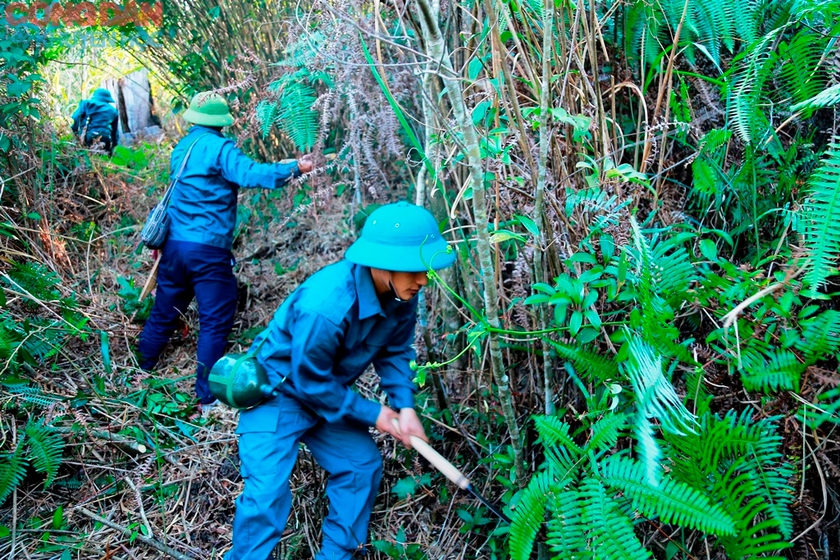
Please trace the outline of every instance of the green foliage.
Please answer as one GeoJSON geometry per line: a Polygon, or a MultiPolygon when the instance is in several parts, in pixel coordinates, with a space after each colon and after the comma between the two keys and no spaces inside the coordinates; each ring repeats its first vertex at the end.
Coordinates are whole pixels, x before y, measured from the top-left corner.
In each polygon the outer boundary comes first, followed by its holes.
{"type": "Polygon", "coordinates": [[[643,465],[620,455],[613,455],[602,462],[599,467],[601,478],[604,483],[623,492],[632,502],[635,508],[649,518],[657,517],[664,522],[719,535],[732,535],[735,531],[733,522],[720,506],[713,502],[702,492],[692,488],[686,484],[669,478],[664,478],[658,486],[649,485],[645,481],[643,465]]]}
{"type": "Polygon", "coordinates": [[[812,97],[799,102],[790,108],[795,111],[805,111],[834,106],[840,101],[840,84],[836,84],[818,93],[812,97]]]}
{"type": "Polygon", "coordinates": [[[780,454],[781,438],[776,432],[771,419],[753,421],[748,411],[740,415],[732,411],[722,418],[707,413],[701,418],[698,432],[681,438],[669,438],[669,456],[672,461],[672,476],[704,492],[712,502],[720,504],[735,522],[736,535],[721,536],[720,543],[729,558],[743,558],[763,552],[779,551],[787,548],[793,525],[790,507],[793,501],[788,480],[794,472],[780,454]]]}
{"type": "Polygon", "coordinates": [[[285,74],[269,86],[274,98],[261,101],[257,108],[256,114],[262,125],[263,136],[267,136],[275,124],[287,135],[291,138],[297,148],[302,151],[309,151],[314,145],[319,132],[319,115],[313,108],[316,101],[316,92],[313,84],[324,76],[312,76],[305,67],[296,71],[285,74]]]}
{"type": "Polygon", "coordinates": [[[626,373],[634,388],[640,413],[646,418],[656,418],[667,432],[679,435],[692,432],[694,428],[695,418],[682,404],[672,385],[664,376],[662,370],[662,360],[652,348],[638,337],[628,333],[630,357],[626,365],[626,373]]]}
{"type": "Polygon", "coordinates": [[[840,139],[836,137],[826,153],[819,167],[810,178],[808,196],[805,213],[805,243],[808,250],[809,266],[805,278],[805,283],[816,290],[824,285],[828,277],[836,272],[836,263],[840,255],[840,139]]]}
{"type": "Polygon", "coordinates": [[[136,321],[141,322],[145,321],[150,315],[153,305],[154,299],[150,297],[145,298],[142,302],[138,299],[142,291],[142,286],[137,286],[133,278],[118,277],[117,281],[120,287],[118,294],[121,299],[123,311],[130,316],[136,321]]]}
{"type": "Polygon", "coordinates": [[[793,472],[780,453],[781,441],[770,420],[753,421],[749,414],[730,413],[722,419],[707,412],[703,414],[695,430],[681,434],[664,432],[663,464],[668,465],[668,474],[652,482],[646,474],[647,467],[622,452],[604,457],[584,451],[569,435],[568,425],[553,417],[536,417],[535,421],[547,459],[518,498],[510,531],[510,553],[513,560],[528,559],[533,545],[547,513],[547,543],[553,554],[552,558],[652,558],[651,553],[640,541],[633,527],[638,517],[713,535],[729,558],[745,558],[763,551],[777,551],[785,548],[792,529],[791,502],[788,481],[793,472]]]}
{"type": "MultiPolygon", "coordinates": [[[[4,172],[4,176],[10,177],[13,173],[5,173],[9,164],[14,164],[12,152],[14,148],[28,152],[25,141],[27,128],[41,119],[42,105],[39,96],[41,87],[45,80],[41,73],[43,65],[60,57],[62,48],[61,36],[57,33],[47,34],[34,25],[8,25],[4,23],[0,28],[0,74],[0,120],[0,167],[4,172]]],[[[11,14],[13,10],[8,10],[6,14],[11,14]]]]}
{"type": "Polygon", "coordinates": [[[781,349],[761,348],[759,344],[754,344],[742,353],[742,361],[744,368],[742,380],[746,389],[750,391],[760,391],[769,393],[779,390],[798,390],[800,378],[806,366],[798,361],[797,356],[792,352],[781,349]]]}
{"type": "Polygon", "coordinates": [[[17,451],[0,455],[0,506],[24,479],[26,472],[27,463],[17,451]]]}
{"type": "Polygon", "coordinates": [[[424,560],[428,558],[418,543],[408,543],[404,528],[400,527],[393,539],[394,540],[374,540],[373,543],[374,548],[385,555],[389,558],[404,560],[424,560]]]}
{"type": "Polygon", "coordinates": [[[56,475],[61,462],[64,445],[63,439],[50,428],[37,421],[30,420],[25,429],[25,437],[21,439],[21,445],[28,446],[28,460],[35,470],[46,475],[43,488],[49,487],[56,475]]]}
{"type": "Polygon", "coordinates": [[[0,466],[0,505],[4,502],[17,486],[22,483],[27,471],[27,467],[31,465],[34,470],[45,475],[44,488],[50,487],[61,465],[64,441],[51,427],[47,426],[36,420],[30,420],[25,427],[16,447],[12,452],[1,455],[0,466]]]}
{"type": "Polygon", "coordinates": [[[737,40],[749,43],[755,40],[763,14],[760,2],[732,0],[698,0],[687,3],[681,0],[666,0],[655,4],[639,1],[630,2],[627,11],[624,30],[624,50],[632,59],[654,67],[659,57],[668,52],[673,43],[677,27],[682,23],[679,48],[691,63],[697,63],[698,53],[720,68],[722,49],[734,54],[737,40]],[[688,6],[684,19],[683,11],[688,6]]]}

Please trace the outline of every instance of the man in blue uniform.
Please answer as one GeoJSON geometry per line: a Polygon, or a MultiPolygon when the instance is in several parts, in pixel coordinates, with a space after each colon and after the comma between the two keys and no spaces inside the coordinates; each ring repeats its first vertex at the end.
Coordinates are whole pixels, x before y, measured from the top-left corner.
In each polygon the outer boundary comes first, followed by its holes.
{"type": "Polygon", "coordinates": [[[108,154],[112,154],[118,139],[118,111],[112,106],[114,100],[109,91],[100,87],[94,91],[91,99],[81,101],[77,109],[72,116],[73,120],[72,131],[81,137],[83,145],[91,146],[101,142],[108,154]]]}
{"type": "Polygon", "coordinates": [[[208,373],[223,354],[234,321],[237,299],[237,283],[232,269],[234,261],[231,249],[236,218],[238,188],[281,188],[291,178],[312,170],[312,163],[308,155],[293,163],[260,164],[245,156],[236,146],[234,140],[223,137],[221,129],[233,122],[226,100],[217,94],[206,92],[195,95],[183,118],[194,125],[174,149],[171,158],[171,174],[180,176],[173,190],[168,209],[170,228],[159,266],[156,297],[152,312],[141,333],[138,348],[141,369],[153,370],[178,321],[195,296],[198,304],[200,326],[197,352],[196,393],[200,403],[205,409],[216,402],[208,386],[208,373]]]}
{"type": "Polygon", "coordinates": [[[380,207],[367,218],[359,239],[347,250],[344,260],[324,268],[306,280],[283,303],[268,326],[253,342],[256,357],[266,370],[271,386],[280,386],[279,396],[241,414],[237,431],[244,488],[236,503],[232,547],[225,560],[266,560],[282,535],[292,506],[289,479],[302,441],[329,475],[326,491],[330,502],[329,512],[323,523],[323,542],[315,560],[347,560],[368,541],[368,523],[382,474],[382,458],[368,431],[370,426],[393,435],[410,447],[410,435],[427,439],[414,407],[415,386],[411,369],[418,291],[427,283],[426,270],[449,267],[456,257],[440,234],[434,217],[421,207],[403,202],[380,207]],[[365,399],[350,387],[372,363],[392,406],[365,399]]]}

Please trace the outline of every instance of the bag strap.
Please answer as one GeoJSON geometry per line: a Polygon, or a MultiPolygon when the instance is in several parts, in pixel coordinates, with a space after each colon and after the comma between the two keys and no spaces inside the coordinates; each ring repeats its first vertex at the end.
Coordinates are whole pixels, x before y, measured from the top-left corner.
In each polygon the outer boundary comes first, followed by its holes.
{"type": "Polygon", "coordinates": [[[184,169],[191,152],[196,143],[203,137],[209,135],[205,133],[198,136],[190,145],[182,161],[178,172],[170,184],[163,196],[162,203],[167,206],[172,193],[184,169]]]}

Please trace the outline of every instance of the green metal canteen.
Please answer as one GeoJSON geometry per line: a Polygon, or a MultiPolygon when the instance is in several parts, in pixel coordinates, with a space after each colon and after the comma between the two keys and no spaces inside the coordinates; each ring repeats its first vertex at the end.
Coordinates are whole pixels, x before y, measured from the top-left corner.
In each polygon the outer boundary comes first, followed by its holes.
{"type": "Polygon", "coordinates": [[[266,371],[251,352],[246,354],[227,354],[216,362],[208,377],[210,389],[213,395],[224,404],[241,410],[245,410],[255,407],[265,400],[277,395],[278,388],[269,385],[266,371]]]}

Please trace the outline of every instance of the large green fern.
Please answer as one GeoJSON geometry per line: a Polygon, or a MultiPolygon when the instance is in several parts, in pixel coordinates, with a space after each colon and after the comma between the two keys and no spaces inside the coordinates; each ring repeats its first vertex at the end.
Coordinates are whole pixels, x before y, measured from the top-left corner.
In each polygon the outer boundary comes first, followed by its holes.
{"type": "Polygon", "coordinates": [[[634,560],[652,559],[652,555],[641,543],[635,533],[632,520],[622,512],[614,497],[615,492],[610,492],[598,478],[587,478],[581,484],[579,490],[581,497],[582,523],[588,528],[589,546],[596,558],[634,560]]]}
{"type": "Polygon", "coordinates": [[[810,176],[809,183],[808,197],[804,206],[805,242],[809,264],[804,280],[806,284],[816,291],[826,283],[828,277],[837,271],[837,261],[840,256],[840,138],[836,137],[826,151],[818,169],[810,176]]]}
{"type": "Polygon", "coordinates": [[[26,468],[27,464],[21,453],[16,450],[14,452],[0,455],[0,506],[23,480],[26,473],[26,468]]]}
{"type": "Polygon", "coordinates": [[[783,550],[789,546],[786,541],[792,529],[791,504],[788,481],[793,471],[780,453],[781,439],[769,419],[753,421],[748,411],[741,415],[731,412],[722,418],[707,413],[701,419],[697,433],[679,437],[666,437],[668,448],[665,455],[671,460],[671,476],[706,494],[713,503],[718,503],[734,522],[735,535],[721,535],[720,542],[729,558],[747,558],[758,553],[783,550]]]}
{"type": "Polygon", "coordinates": [[[317,138],[319,130],[319,114],[312,108],[316,101],[316,92],[310,81],[311,76],[307,70],[303,69],[283,75],[269,86],[269,90],[273,92],[274,98],[261,101],[257,108],[256,113],[262,125],[263,136],[267,135],[275,124],[292,140],[297,148],[302,151],[310,151],[317,138]]]}
{"type": "Polygon", "coordinates": [[[695,418],[685,407],[676,393],[673,386],[663,375],[661,357],[657,355],[650,345],[636,336],[628,334],[630,350],[630,359],[626,368],[635,393],[639,409],[647,418],[655,418],[660,422],[664,429],[678,435],[694,431],[695,418]]]}
{"type": "Polygon", "coordinates": [[[836,84],[816,94],[812,97],[801,101],[790,108],[795,111],[808,111],[833,106],[840,102],[840,84],[836,84]]]}
{"type": "Polygon", "coordinates": [[[744,369],[742,379],[745,389],[752,391],[758,391],[771,392],[779,390],[798,390],[801,376],[806,366],[800,362],[792,352],[782,349],[774,349],[750,340],[752,344],[742,352],[742,362],[744,369]]]}
{"type": "MultiPolygon", "coordinates": [[[[547,525],[547,536],[546,543],[555,554],[555,558],[574,560],[582,560],[594,558],[592,554],[587,548],[586,536],[587,528],[583,520],[582,503],[581,494],[572,488],[565,488],[561,492],[550,494],[548,501],[551,517],[547,525]]],[[[517,558],[527,558],[527,556],[520,556],[517,558]]]]}
{"type": "Polygon", "coordinates": [[[48,487],[55,478],[62,461],[62,455],[64,447],[64,440],[50,426],[46,426],[38,421],[30,420],[25,427],[24,436],[21,440],[21,444],[27,448],[29,461],[36,471],[45,474],[44,488],[48,487]]]}
{"type": "Polygon", "coordinates": [[[601,431],[628,430],[628,415],[617,413],[607,424],[603,423],[609,416],[591,424],[589,429],[595,433],[584,448],[566,423],[554,417],[537,417],[535,421],[547,459],[516,501],[510,533],[510,553],[513,560],[527,560],[542,526],[546,526],[546,543],[556,560],[570,558],[623,560],[629,558],[651,558],[651,553],[638,539],[633,525],[645,519],[704,533],[713,537],[729,558],[743,559],[770,554],[787,548],[793,525],[790,507],[792,500],[788,482],[793,472],[780,452],[782,441],[770,419],[754,421],[748,413],[738,415],[733,412],[721,418],[705,411],[694,431],[679,435],[664,431],[662,463],[668,471],[653,482],[649,481],[646,464],[631,458],[626,450],[606,456],[606,450],[615,446],[613,437],[599,438],[601,431]],[[597,438],[604,445],[592,445],[597,438]]]}
{"type": "Polygon", "coordinates": [[[708,496],[682,482],[664,477],[659,485],[655,487],[645,483],[644,471],[645,467],[629,458],[617,454],[605,459],[599,466],[599,475],[602,481],[610,487],[619,490],[632,501],[635,508],[649,518],[657,518],[664,522],[720,535],[731,535],[735,533],[734,524],[729,515],[717,504],[710,501],[708,496]]]}

